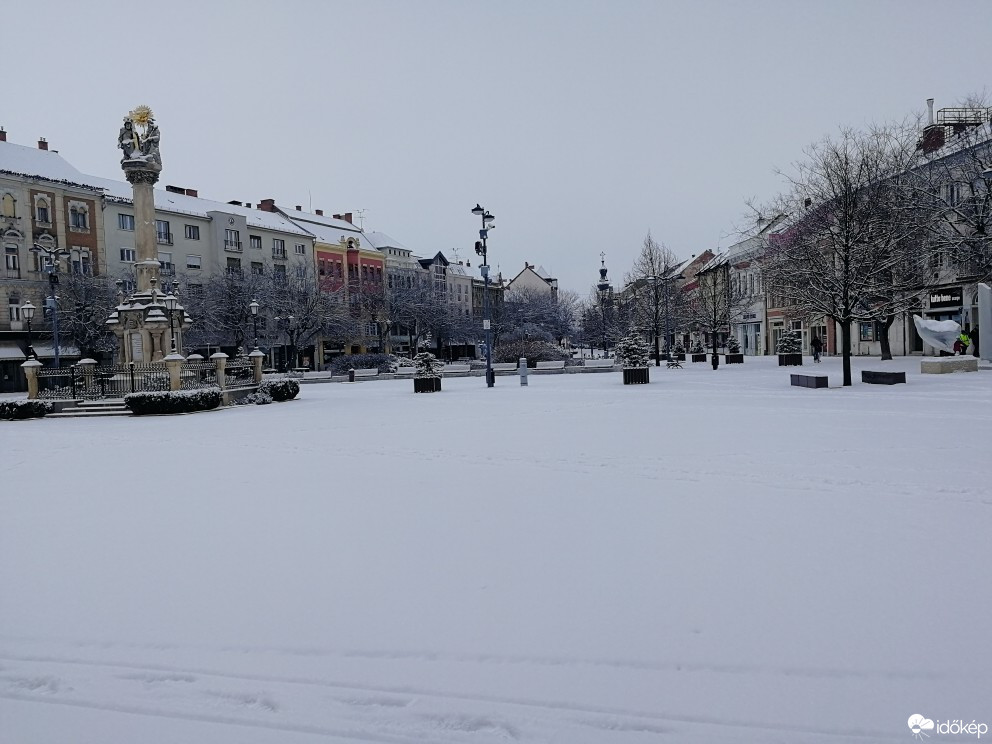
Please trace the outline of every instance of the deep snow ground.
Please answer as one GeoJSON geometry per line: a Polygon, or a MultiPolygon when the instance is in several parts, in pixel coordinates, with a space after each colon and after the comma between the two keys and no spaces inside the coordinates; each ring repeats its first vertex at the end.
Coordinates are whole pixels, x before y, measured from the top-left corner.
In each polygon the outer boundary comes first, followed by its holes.
{"type": "MultiPolygon", "coordinates": [[[[651,386],[621,386],[619,374],[535,376],[524,390],[510,377],[486,391],[482,378],[446,380],[441,395],[413,395],[411,381],[309,385],[296,402],[171,418],[0,422],[5,468],[0,483],[0,742],[361,742],[823,742],[907,740],[909,715],[992,721],[989,568],[992,563],[992,372],[921,377],[918,359],[855,360],[856,368],[907,368],[909,385],[794,389],[773,358],[749,359],[743,367],[655,370],[651,386]]],[[[840,384],[839,359],[815,367],[840,384]]]]}

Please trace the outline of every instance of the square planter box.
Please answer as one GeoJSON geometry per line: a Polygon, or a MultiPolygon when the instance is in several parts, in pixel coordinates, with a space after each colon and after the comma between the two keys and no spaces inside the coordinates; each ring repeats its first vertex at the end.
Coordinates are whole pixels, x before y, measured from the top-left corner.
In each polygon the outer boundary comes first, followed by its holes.
{"type": "Polygon", "coordinates": [[[744,364],[744,357],[743,353],[731,354],[729,353],[725,355],[725,364],[744,364]]]}
{"type": "Polygon", "coordinates": [[[414,378],[414,393],[424,393],[441,391],[441,378],[414,378]]]}
{"type": "Polygon", "coordinates": [[[778,354],[779,366],[803,366],[802,354],[778,354]]]}
{"type": "Polygon", "coordinates": [[[691,360],[693,363],[702,362],[707,362],[707,354],[705,353],[698,354],[694,352],[691,356],[691,360]]]}
{"type": "Polygon", "coordinates": [[[680,353],[672,352],[672,359],[682,362],[686,360],[686,353],[680,353]]]}
{"type": "Polygon", "coordinates": [[[623,369],[623,385],[636,384],[649,384],[649,368],[636,368],[634,369],[623,369]]]}

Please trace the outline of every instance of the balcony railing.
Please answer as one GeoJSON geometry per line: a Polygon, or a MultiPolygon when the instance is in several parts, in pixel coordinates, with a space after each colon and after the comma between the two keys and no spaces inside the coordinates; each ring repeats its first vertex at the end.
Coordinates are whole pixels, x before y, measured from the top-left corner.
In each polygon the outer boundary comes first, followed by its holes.
{"type": "Polygon", "coordinates": [[[173,236],[171,232],[157,232],[156,239],[158,244],[162,244],[173,245],[173,236]]]}
{"type": "Polygon", "coordinates": [[[242,242],[240,241],[225,240],[224,242],[225,250],[231,252],[243,252],[242,242]]]}
{"type": "Polygon", "coordinates": [[[19,269],[9,269],[9,267],[6,271],[6,278],[11,279],[20,279],[21,275],[19,269]]]}
{"type": "Polygon", "coordinates": [[[166,276],[175,276],[175,267],[173,263],[161,262],[160,274],[166,276]]]}

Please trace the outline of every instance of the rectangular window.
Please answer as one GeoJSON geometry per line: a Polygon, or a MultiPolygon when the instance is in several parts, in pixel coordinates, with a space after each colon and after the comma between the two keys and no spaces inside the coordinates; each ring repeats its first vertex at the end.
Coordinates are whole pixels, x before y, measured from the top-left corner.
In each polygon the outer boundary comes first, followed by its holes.
{"type": "Polygon", "coordinates": [[[20,306],[20,300],[15,297],[9,297],[9,321],[20,321],[21,317],[20,306]]]}
{"type": "Polygon", "coordinates": [[[238,258],[227,257],[226,262],[226,270],[229,275],[238,276],[242,275],[241,260],[238,258]]]}
{"type": "Polygon", "coordinates": [[[129,231],[135,231],[135,222],[134,215],[122,213],[118,215],[118,226],[120,230],[129,231]]]}
{"type": "Polygon", "coordinates": [[[87,229],[87,215],[85,211],[73,207],[70,211],[70,227],[79,230],[83,230],[87,229]]]}
{"type": "Polygon", "coordinates": [[[254,235],[250,235],[249,238],[250,249],[256,249],[261,250],[263,246],[262,245],[262,240],[261,236],[254,235]]]}
{"type": "Polygon", "coordinates": [[[305,255],[305,244],[301,243],[295,243],[295,255],[305,255]]]}
{"type": "Polygon", "coordinates": [[[174,275],[175,269],[172,259],[172,252],[158,252],[158,259],[161,265],[160,273],[164,275],[174,275]]]}
{"type": "Polygon", "coordinates": [[[274,258],[286,258],[286,252],[285,241],[282,239],[273,238],[272,253],[274,258]]]}
{"type": "Polygon", "coordinates": [[[131,248],[120,248],[120,261],[127,263],[134,263],[136,260],[136,253],[135,249],[131,248]]]}
{"type": "Polygon", "coordinates": [[[239,252],[242,250],[242,244],[240,241],[240,235],[238,230],[230,229],[225,229],[225,250],[239,252]]]}
{"type": "Polygon", "coordinates": [[[286,281],[286,269],[285,265],[274,265],[274,276],[276,281],[281,283],[286,281]]]}
{"type": "Polygon", "coordinates": [[[863,322],[859,324],[860,332],[860,340],[864,342],[869,342],[874,340],[873,328],[874,324],[870,322],[863,322]]]}
{"type": "Polygon", "coordinates": [[[173,241],[169,222],[164,220],[156,220],[156,239],[159,244],[164,244],[171,245],[173,241]]]}
{"type": "Polygon", "coordinates": [[[198,270],[202,268],[202,260],[201,255],[187,254],[186,257],[186,265],[187,269],[194,269],[198,270]]]}
{"type": "Polygon", "coordinates": [[[264,274],[264,266],[262,262],[256,262],[252,261],[251,264],[251,273],[254,275],[260,276],[264,274]]]}
{"type": "Polygon", "coordinates": [[[49,208],[45,205],[39,205],[36,210],[36,221],[39,223],[50,224],[49,208]]]}
{"type": "Polygon", "coordinates": [[[187,224],[185,227],[185,238],[189,240],[200,240],[200,233],[199,226],[195,225],[191,225],[187,224]]]}

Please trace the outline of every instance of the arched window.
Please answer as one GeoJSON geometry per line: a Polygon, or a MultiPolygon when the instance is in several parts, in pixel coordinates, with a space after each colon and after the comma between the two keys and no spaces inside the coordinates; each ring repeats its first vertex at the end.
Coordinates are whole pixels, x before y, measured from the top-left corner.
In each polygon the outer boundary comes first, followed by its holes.
{"type": "Polygon", "coordinates": [[[87,212],[84,206],[74,206],[70,208],[70,227],[79,230],[83,230],[88,229],[87,212]]]}
{"type": "Polygon", "coordinates": [[[3,217],[16,217],[16,201],[11,193],[4,193],[0,201],[0,209],[3,217]]]}

